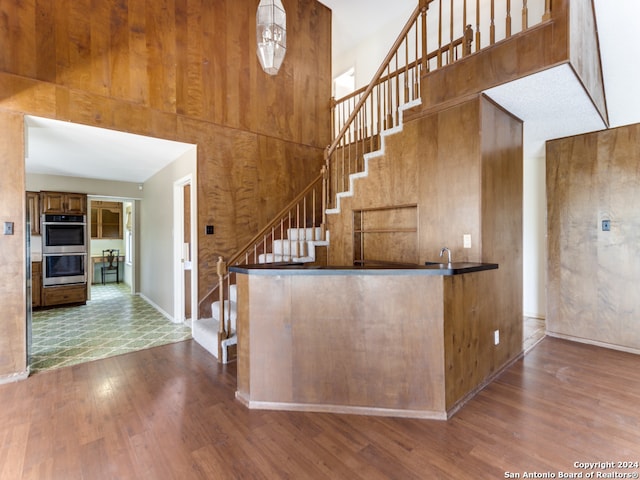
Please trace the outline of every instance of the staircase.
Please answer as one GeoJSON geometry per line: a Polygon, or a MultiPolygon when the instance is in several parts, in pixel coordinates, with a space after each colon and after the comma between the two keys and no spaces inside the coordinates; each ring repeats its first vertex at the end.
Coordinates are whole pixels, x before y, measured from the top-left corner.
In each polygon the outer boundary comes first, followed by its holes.
{"type": "Polygon", "coordinates": [[[219,354],[219,347],[221,351],[221,358],[217,359],[222,363],[228,363],[228,355],[229,347],[237,344],[236,330],[237,308],[237,289],[235,284],[231,284],[229,290],[229,300],[224,300],[225,323],[229,324],[229,337],[222,340],[222,344],[219,345],[218,334],[220,327],[220,301],[213,302],[211,307],[214,318],[209,318],[199,319],[193,322],[192,333],[193,338],[204,348],[217,358],[219,354]]]}
{"type": "MultiPolygon", "coordinates": [[[[237,286],[229,280],[227,300],[224,300],[223,308],[220,308],[220,300],[213,301],[211,305],[212,318],[196,320],[193,325],[193,336],[195,340],[216,357],[218,357],[218,336],[220,329],[220,319],[224,316],[224,324],[228,334],[227,338],[221,339],[221,363],[229,363],[229,347],[237,344],[236,330],[237,312],[237,286]]],[[[321,236],[321,227],[294,228],[286,228],[286,238],[273,240],[271,252],[259,254],[257,263],[261,264],[272,263],[316,263],[316,247],[328,246],[329,242],[325,240],[318,240],[321,236]]]]}
{"type": "MultiPolygon", "coordinates": [[[[442,1],[421,0],[369,85],[340,100],[332,102],[332,124],[335,138],[326,151],[325,166],[318,178],[297,197],[232,258],[225,262],[221,256],[218,263],[218,283],[200,302],[211,304],[211,317],[194,321],[192,337],[225,364],[231,359],[230,352],[236,343],[237,290],[227,269],[228,265],[289,262],[302,263],[317,263],[317,247],[329,245],[329,237],[326,228],[326,215],[340,212],[340,198],[353,195],[353,184],[356,179],[368,176],[369,160],[384,154],[385,136],[402,131],[402,119],[404,110],[420,105],[422,97],[422,79],[432,71],[454,63],[495,42],[494,3],[492,1],[488,39],[481,48],[480,2],[476,3],[471,18],[476,17],[475,31],[467,21],[467,3],[464,1],[464,16],[454,24],[454,2],[443,12],[442,1]],[[427,11],[440,20],[437,35],[427,34],[427,11]]],[[[504,11],[506,39],[512,35],[510,1],[496,0],[504,11]]],[[[528,8],[526,0],[521,4],[522,30],[528,29],[528,8]]],[[[550,15],[550,0],[544,0],[544,19],[550,15]]]]}
{"type": "Polygon", "coordinates": [[[321,227],[300,228],[287,228],[285,239],[274,240],[272,247],[272,252],[268,253],[259,254],[258,259],[258,264],[287,262],[292,263],[314,263],[316,260],[316,246],[327,246],[329,242],[325,240],[319,240],[322,238],[321,227]]]}

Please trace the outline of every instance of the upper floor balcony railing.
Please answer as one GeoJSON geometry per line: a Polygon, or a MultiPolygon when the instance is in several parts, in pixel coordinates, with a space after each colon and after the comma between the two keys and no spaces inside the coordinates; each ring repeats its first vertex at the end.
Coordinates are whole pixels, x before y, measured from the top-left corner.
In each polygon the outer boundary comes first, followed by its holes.
{"type": "Polygon", "coordinates": [[[430,72],[456,62],[463,58],[510,37],[550,18],[551,0],[421,0],[379,68],[370,84],[332,103],[332,131],[335,138],[326,153],[326,164],[329,181],[328,188],[328,208],[335,207],[335,194],[348,190],[350,174],[362,171],[364,154],[379,148],[379,134],[398,125],[403,106],[410,106],[421,98],[421,77],[430,72]]]}

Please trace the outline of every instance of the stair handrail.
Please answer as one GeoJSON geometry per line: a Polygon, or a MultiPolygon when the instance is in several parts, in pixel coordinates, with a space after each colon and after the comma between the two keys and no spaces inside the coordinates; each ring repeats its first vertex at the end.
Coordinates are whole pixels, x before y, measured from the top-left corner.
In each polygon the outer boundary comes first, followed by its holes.
{"type": "MultiPolygon", "coordinates": [[[[325,176],[323,167],[320,174],[312,180],[310,184],[288,204],[274,216],[273,220],[267,224],[235,254],[228,259],[227,264],[229,265],[236,265],[239,259],[244,255],[266,234],[278,223],[280,222],[284,215],[294,207],[323,180],[325,176]]],[[[321,201],[325,202],[322,198],[321,201]]]]}
{"type": "Polygon", "coordinates": [[[359,101],[354,108],[347,120],[334,140],[327,148],[325,152],[325,166],[328,170],[330,166],[329,164],[331,156],[348,130],[370,95],[374,88],[379,82],[382,75],[402,44],[415,23],[419,15],[427,10],[428,6],[433,0],[420,0],[417,6],[414,10],[378,69],[374,75],[372,80],[367,87],[359,101]]]}
{"type": "MultiPolygon", "coordinates": [[[[471,25],[467,25],[462,36],[430,52],[425,56],[416,59],[397,69],[396,70],[378,78],[371,87],[373,89],[377,85],[397,77],[421,64],[425,70],[427,69],[424,65],[426,60],[427,62],[444,54],[450,52],[460,46],[463,46],[463,55],[469,55],[471,52],[471,46],[473,39],[473,29],[471,25]]],[[[333,106],[343,103],[352,98],[357,97],[364,98],[370,94],[367,90],[371,84],[361,87],[346,95],[338,99],[333,99],[333,106]]],[[[353,110],[356,114],[358,107],[357,103],[353,110]]],[[[348,128],[349,118],[345,123],[345,127],[348,128]]]]}
{"type": "MultiPolygon", "coordinates": [[[[224,288],[219,288],[219,317],[220,319],[218,331],[218,342],[217,340],[218,359],[223,358],[222,345],[222,341],[230,337],[230,317],[228,314],[229,320],[229,326],[225,320],[225,316],[224,311],[225,307],[224,288]]],[[[218,278],[218,285],[220,286],[224,285],[224,280],[228,275],[227,264],[224,262],[223,257],[219,256],[216,266],[216,270],[218,278]]]]}
{"type": "MultiPolygon", "coordinates": [[[[244,256],[258,244],[282,219],[291,210],[305,198],[313,189],[318,187],[320,182],[322,183],[322,191],[319,196],[319,200],[322,204],[321,231],[319,240],[325,240],[326,225],[326,168],[322,167],[320,174],[311,181],[309,185],[274,216],[273,219],[260,230],[234,254],[226,261],[219,257],[219,262],[223,260],[225,272],[223,276],[218,275],[218,282],[203,296],[198,305],[198,312],[203,304],[214,294],[217,289],[221,287],[229,276],[227,267],[240,264],[240,259],[244,256]]],[[[221,315],[223,315],[222,307],[221,305],[221,315]]],[[[224,315],[219,318],[223,319],[224,315]]]]}

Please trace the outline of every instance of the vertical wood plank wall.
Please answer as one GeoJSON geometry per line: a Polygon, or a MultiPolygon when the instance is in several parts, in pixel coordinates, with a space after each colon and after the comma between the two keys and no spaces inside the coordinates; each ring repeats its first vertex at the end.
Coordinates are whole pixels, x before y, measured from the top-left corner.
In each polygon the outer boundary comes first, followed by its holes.
{"type": "Polygon", "coordinates": [[[573,68],[602,118],[608,125],[608,116],[601,65],[600,52],[593,1],[589,0],[574,1],[570,3],[569,14],[569,25],[570,39],[566,39],[570,46],[570,62],[573,68]]]}
{"type": "MultiPolygon", "coordinates": [[[[482,95],[474,99],[406,123],[402,132],[386,138],[386,150],[383,156],[370,160],[368,177],[354,181],[355,196],[341,199],[341,214],[328,216],[328,226],[331,233],[329,265],[350,265],[353,261],[353,210],[395,205],[417,204],[418,213],[417,241],[419,262],[439,260],[440,249],[445,246],[450,247],[454,261],[481,261],[499,263],[499,269],[483,276],[483,282],[475,282],[475,291],[483,293],[477,298],[471,298],[462,306],[449,306],[475,312],[475,325],[452,325],[450,342],[445,349],[452,360],[448,368],[466,378],[461,384],[448,385],[447,399],[459,399],[470,385],[476,385],[522,351],[522,139],[522,123],[482,95]],[[473,372],[460,371],[470,357],[479,359],[473,372]],[[494,349],[492,332],[500,329],[501,344],[494,349]],[[463,248],[463,234],[471,234],[471,249],[463,248]],[[460,341],[465,338],[474,340],[466,343],[460,341]]],[[[402,261],[400,258],[386,258],[387,252],[376,253],[371,245],[366,257],[402,261]]]]}
{"type": "MultiPolygon", "coordinates": [[[[276,77],[262,72],[255,51],[255,13],[258,3],[252,0],[221,0],[214,2],[199,0],[35,0],[29,1],[5,0],[0,3],[0,122],[15,122],[14,115],[34,115],[178,141],[197,144],[199,260],[199,298],[203,297],[215,280],[215,261],[218,255],[229,256],[317,175],[323,162],[323,150],[330,140],[331,52],[331,11],[316,1],[286,0],[288,48],[282,69],[276,77]],[[216,235],[203,236],[204,224],[215,224],[216,235]]],[[[2,131],[3,170],[24,172],[23,133],[11,129],[2,131]]],[[[0,204],[14,206],[10,217],[17,222],[24,217],[24,182],[21,175],[19,188],[0,190],[0,204]]],[[[24,343],[24,334],[14,332],[4,323],[16,321],[11,315],[0,322],[0,337],[10,343],[24,343]]],[[[4,257],[24,258],[24,244],[1,251],[4,257]]],[[[0,297],[0,310],[11,307],[13,299],[0,297]]]]}
{"type": "MultiPolygon", "coordinates": [[[[481,122],[482,128],[481,155],[482,159],[481,178],[482,189],[481,196],[481,234],[482,254],[484,259],[493,259],[501,265],[495,275],[487,276],[482,285],[488,293],[492,292],[496,301],[492,306],[493,329],[500,329],[500,347],[493,350],[492,366],[503,365],[512,355],[511,346],[522,343],[523,252],[523,123],[484,96],[481,105],[481,122]]],[[[491,343],[493,336],[493,331],[485,329],[482,338],[491,343]]]]}
{"type": "Polygon", "coordinates": [[[640,301],[637,294],[637,286],[640,281],[640,257],[637,252],[640,241],[640,170],[640,123],[590,134],[551,141],[547,143],[547,224],[548,246],[547,279],[547,330],[550,334],[640,352],[640,301]],[[611,231],[602,231],[602,220],[611,220],[611,231]]]}
{"type": "Polygon", "coordinates": [[[5,140],[0,142],[0,168],[2,172],[0,176],[0,226],[6,222],[13,222],[14,235],[0,235],[0,265],[2,272],[0,283],[0,350],[0,382],[12,375],[24,373],[26,369],[26,283],[17,279],[24,279],[26,274],[25,249],[25,216],[19,213],[25,211],[25,196],[24,191],[25,177],[23,168],[15,168],[12,161],[14,151],[24,152],[23,120],[21,114],[11,113],[0,114],[0,131],[5,140]]]}

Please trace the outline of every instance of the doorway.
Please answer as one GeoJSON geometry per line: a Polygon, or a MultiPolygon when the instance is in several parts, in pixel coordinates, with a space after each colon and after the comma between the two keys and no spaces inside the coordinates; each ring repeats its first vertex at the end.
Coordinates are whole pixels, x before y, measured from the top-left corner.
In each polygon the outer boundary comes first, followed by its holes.
{"type": "MultiPolygon", "coordinates": [[[[124,236],[116,240],[124,245],[118,247],[125,268],[118,287],[115,282],[108,282],[104,290],[118,289],[108,295],[119,298],[115,302],[116,307],[103,307],[110,312],[111,320],[120,319],[113,328],[113,332],[138,319],[132,314],[127,318],[113,314],[115,308],[124,313],[133,311],[131,305],[144,316],[153,315],[134,302],[141,301],[150,307],[168,327],[185,329],[184,325],[173,325],[173,281],[171,263],[160,260],[172,258],[173,222],[171,211],[171,194],[175,178],[184,177],[188,171],[192,173],[188,180],[191,187],[195,186],[195,145],[126,133],[32,116],[24,116],[26,190],[36,194],[43,191],[66,192],[77,192],[102,201],[121,202],[124,236]],[[119,309],[126,302],[129,308],[119,309]]],[[[87,306],[52,308],[48,313],[72,310],[69,325],[88,327],[87,306]]],[[[42,345],[42,354],[71,355],[72,350],[65,345],[59,346],[42,345]]],[[[35,236],[27,247],[30,255],[37,246],[39,236],[35,236]]],[[[91,343],[83,337],[83,345],[72,345],[74,354],[91,343]]],[[[190,221],[195,214],[195,203],[188,201],[187,205],[192,208],[187,215],[190,221]]],[[[130,346],[138,345],[145,348],[140,339],[126,338],[131,341],[130,346]]],[[[170,334],[165,332],[161,338],[177,340],[172,329],[170,334]]],[[[189,287],[196,285],[193,272],[189,280],[189,287]]],[[[96,298],[109,296],[96,293],[99,285],[94,285],[96,298]]],[[[103,336],[115,345],[119,339],[103,336]]],[[[187,196],[195,198],[194,189],[190,189],[187,196]]],[[[32,324],[32,317],[27,317],[28,330],[32,324]]],[[[89,258],[86,267],[94,267],[89,258]]],[[[60,325],[57,319],[50,324],[60,325]]],[[[152,336],[148,331],[145,340],[152,336]]],[[[63,332],[61,339],[70,332],[63,332]]],[[[188,301],[189,307],[195,302],[188,301]]],[[[53,336],[46,334],[42,338],[53,336]]],[[[92,311],[89,316],[96,316],[92,311]]]]}
{"type": "Polygon", "coordinates": [[[197,295],[197,213],[195,180],[191,174],[174,182],[174,268],[174,323],[185,323],[191,327],[194,315],[197,317],[198,300],[197,295]]]}

